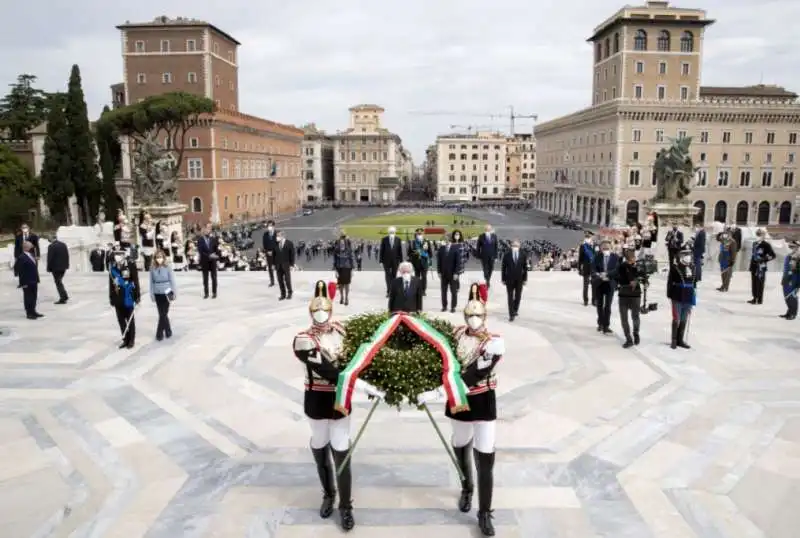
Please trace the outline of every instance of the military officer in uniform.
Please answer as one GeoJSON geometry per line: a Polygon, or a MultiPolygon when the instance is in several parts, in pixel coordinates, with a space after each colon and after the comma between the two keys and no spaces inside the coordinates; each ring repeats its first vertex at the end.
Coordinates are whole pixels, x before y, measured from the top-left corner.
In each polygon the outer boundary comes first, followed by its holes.
{"type": "Polygon", "coordinates": [[[415,232],[415,236],[414,240],[408,242],[407,251],[407,256],[413,267],[416,275],[420,280],[423,296],[426,296],[428,271],[431,265],[433,257],[433,250],[431,244],[424,237],[424,230],[418,227],[415,232]]]}
{"type": "Polygon", "coordinates": [[[792,320],[796,318],[798,313],[798,289],[800,289],[800,243],[793,241],[789,244],[790,252],[785,258],[784,261],[782,281],[782,290],[785,302],[787,306],[787,313],[780,316],[788,320],[792,320]]]}
{"type": "Polygon", "coordinates": [[[692,309],[696,302],[696,274],[693,261],[693,251],[691,245],[687,244],[678,252],[669,269],[667,288],[667,296],[671,302],[672,317],[671,344],[672,349],[679,347],[686,349],[691,348],[686,342],[686,332],[692,309]]]}
{"type": "MultiPolygon", "coordinates": [[[[494,368],[505,352],[504,340],[500,336],[490,333],[485,323],[487,314],[485,300],[488,295],[485,284],[472,284],[469,299],[464,310],[465,325],[456,329],[457,356],[461,364],[462,378],[469,390],[468,395],[469,410],[453,414],[448,408],[444,413],[451,419],[452,431],[452,443],[459,466],[464,476],[458,505],[460,512],[470,512],[472,505],[473,488],[472,455],[477,469],[478,495],[478,526],[484,536],[495,536],[495,531],[492,519],[493,471],[495,459],[495,430],[497,414],[495,390],[496,384],[494,368]]],[[[420,404],[445,400],[444,387],[440,387],[417,396],[417,400],[420,404]]]]}
{"type": "MultiPolygon", "coordinates": [[[[336,391],[340,368],[336,361],[342,348],[345,332],[343,327],[332,320],[333,299],[336,291],[335,282],[328,285],[318,280],[309,308],[312,324],[310,328],[298,334],[293,341],[294,355],[303,363],[306,373],[305,379],[304,410],[311,427],[310,447],[315,461],[323,492],[323,498],[319,513],[322,518],[328,518],[332,515],[336,494],[336,471],[343,463],[350,447],[350,414],[344,415],[334,408],[336,391]]],[[[340,527],[347,532],[355,527],[352,506],[352,476],[349,461],[338,478],[340,527]]],[[[362,380],[356,380],[356,389],[372,397],[383,398],[385,393],[362,380]]]]}
{"type": "Polygon", "coordinates": [[[134,348],[136,330],[134,309],[140,303],[141,291],[136,264],[130,259],[127,251],[117,250],[112,253],[112,258],[109,270],[109,303],[115,310],[122,337],[120,348],[134,348]]]}
{"type": "Polygon", "coordinates": [[[752,246],[752,254],[749,268],[751,275],[751,286],[752,298],[748,304],[762,304],[768,263],[777,257],[770,243],[765,240],[765,233],[763,229],[758,229],[756,233],[756,240],[752,246]]]}

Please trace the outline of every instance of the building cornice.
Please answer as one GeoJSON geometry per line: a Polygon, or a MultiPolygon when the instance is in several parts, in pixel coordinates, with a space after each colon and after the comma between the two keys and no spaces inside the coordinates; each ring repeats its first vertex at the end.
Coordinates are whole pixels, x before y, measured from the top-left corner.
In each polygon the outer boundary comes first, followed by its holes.
{"type": "Polygon", "coordinates": [[[585,124],[589,124],[617,116],[627,119],[682,122],[755,123],[800,123],[800,103],[776,99],[728,99],[710,98],[691,101],[667,101],[634,99],[618,99],[592,107],[537,125],[535,129],[535,137],[550,135],[585,124]]]}

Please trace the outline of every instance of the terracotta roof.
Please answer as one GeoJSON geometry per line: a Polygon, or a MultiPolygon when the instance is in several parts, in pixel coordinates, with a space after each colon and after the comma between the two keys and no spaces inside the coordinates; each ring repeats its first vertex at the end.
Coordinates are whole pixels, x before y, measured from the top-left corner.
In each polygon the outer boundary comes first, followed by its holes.
{"type": "Polygon", "coordinates": [[[119,30],[130,29],[161,28],[210,28],[238,46],[242,44],[231,35],[211,23],[202,20],[185,17],[177,17],[173,19],[166,16],[159,16],[148,22],[132,22],[128,21],[115,27],[119,30]]]}
{"type": "Polygon", "coordinates": [[[744,97],[767,98],[788,98],[795,99],[799,95],[780,86],[759,84],[750,86],[732,87],[700,86],[700,96],[705,97],[744,97]]]}

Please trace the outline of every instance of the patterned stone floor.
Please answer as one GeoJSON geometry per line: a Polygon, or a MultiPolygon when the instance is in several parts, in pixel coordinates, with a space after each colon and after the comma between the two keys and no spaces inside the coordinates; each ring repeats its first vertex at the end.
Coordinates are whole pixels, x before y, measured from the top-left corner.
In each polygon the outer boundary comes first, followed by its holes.
{"type": "MultiPolygon", "coordinates": [[[[44,275],[40,310],[47,317],[34,323],[22,317],[19,294],[7,273],[0,274],[0,507],[3,538],[62,537],[174,538],[179,537],[325,537],[341,535],[333,521],[321,522],[316,515],[319,491],[307,449],[308,433],[301,406],[301,370],[289,351],[292,335],[306,324],[311,282],[328,273],[296,273],[297,294],[291,302],[278,303],[263,273],[221,273],[219,299],[203,301],[198,274],[179,274],[179,298],[174,307],[175,338],[164,343],[154,342],[155,308],[145,300],[138,318],[140,334],[134,351],[117,351],[117,329],[106,299],[106,275],[67,275],[72,301],[65,307],[52,306],[55,290],[44,275]]],[[[672,350],[666,345],[668,316],[660,280],[652,290],[662,306],[643,320],[643,345],[622,351],[620,337],[596,334],[592,309],[578,304],[579,280],[574,273],[534,274],[527,288],[520,318],[510,325],[502,314],[504,296],[491,297],[491,326],[506,336],[509,352],[501,366],[495,513],[500,537],[717,538],[796,538],[800,524],[800,366],[798,324],[777,319],[783,308],[773,274],[764,306],[746,305],[748,274],[737,274],[730,294],[713,292],[714,282],[703,282],[690,337],[692,351],[672,350]]],[[[420,412],[379,409],[359,448],[354,466],[357,527],[352,536],[376,538],[417,537],[423,525],[439,538],[475,536],[474,517],[455,510],[456,477],[427,419],[420,412]]],[[[384,306],[380,274],[357,274],[350,307],[337,309],[340,314],[384,306]]],[[[366,402],[358,403],[353,429],[364,419],[366,402]]],[[[438,312],[437,292],[427,305],[438,312]]]]}

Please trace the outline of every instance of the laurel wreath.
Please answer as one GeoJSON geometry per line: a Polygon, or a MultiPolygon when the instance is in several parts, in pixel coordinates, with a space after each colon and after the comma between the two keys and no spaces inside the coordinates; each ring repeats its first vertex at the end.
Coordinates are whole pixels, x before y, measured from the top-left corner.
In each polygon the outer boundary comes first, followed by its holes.
{"type": "MultiPolygon", "coordinates": [[[[405,404],[416,405],[416,396],[423,392],[434,389],[442,385],[442,359],[440,354],[430,345],[405,326],[401,326],[395,332],[359,377],[377,387],[386,393],[384,400],[388,405],[400,408],[405,404]]],[[[381,324],[390,316],[386,313],[366,313],[349,318],[343,324],[346,331],[339,362],[343,365],[353,356],[360,345],[369,340],[381,324]]],[[[445,336],[451,346],[455,350],[454,327],[449,321],[419,315],[445,336]]]]}

